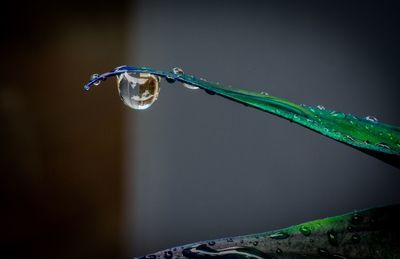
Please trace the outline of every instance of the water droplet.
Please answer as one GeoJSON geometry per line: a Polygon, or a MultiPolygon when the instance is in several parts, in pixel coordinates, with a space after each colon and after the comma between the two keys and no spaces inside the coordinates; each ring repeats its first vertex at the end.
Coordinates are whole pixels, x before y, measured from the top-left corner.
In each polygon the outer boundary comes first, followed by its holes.
{"type": "Polygon", "coordinates": [[[229,238],[225,241],[229,242],[233,242],[233,239],[231,238],[229,238]]]}
{"type": "Polygon", "coordinates": [[[329,243],[333,246],[338,246],[337,234],[332,230],[331,230],[327,232],[328,238],[329,243]]]}
{"type": "Polygon", "coordinates": [[[266,96],[270,95],[266,92],[263,91],[259,93],[262,95],[266,95],[266,96]]]}
{"type": "Polygon", "coordinates": [[[344,256],[339,254],[333,254],[332,257],[335,258],[346,259],[348,258],[344,256]]]}
{"type": "Polygon", "coordinates": [[[317,105],[317,108],[320,110],[325,110],[325,107],[321,105],[317,105]]]}
{"type": "Polygon", "coordinates": [[[175,67],[172,69],[172,73],[174,73],[176,75],[183,75],[184,73],[184,72],[181,68],[177,67],[175,67]]]}
{"type": "Polygon", "coordinates": [[[277,254],[282,254],[282,250],[279,248],[277,248],[276,251],[277,254]]]}
{"type": "MultiPolygon", "coordinates": [[[[99,74],[93,74],[90,78],[90,80],[93,80],[99,78],[99,74]]],[[[100,85],[101,81],[102,80],[97,80],[99,81],[95,81],[93,84],[97,86],[100,85]]]]}
{"type": "Polygon", "coordinates": [[[126,72],[117,76],[118,88],[120,96],[125,105],[133,109],[139,110],[143,110],[148,108],[158,99],[160,89],[159,84],[158,78],[156,76],[146,73],[126,72]]]}
{"type": "Polygon", "coordinates": [[[285,232],[278,232],[271,234],[269,237],[273,239],[285,239],[289,237],[289,234],[285,232]]]}
{"type": "Polygon", "coordinates": [[[343,113],[338,112],[334,111],[332,111],[331,114],[332,116],[340,118],[345,118],[345,114],[343,113]]]}
{"type": "Polygon", "coordinates": [[[304,226],[301,226],[299,230],[300,230],[301,233],[305,236],[309,236],[311,233],[311,231],[309,227],[302,225],[304,226]]]}
{"type": "Polygon", "coordinates": [[[362,216],[357,213],[354,213],[352,217],[351,222],[354,224],[358,224],[362,222],[362,216]]]}
{"type": "Polygon", "coordinates": [[[258,241],[254,241],[253,244],[255,246],[257,246],[259,242],[258,241]]]}
{"type": "Polygon", "coordinates": [[[200,88],[199,87],[189,84],[183,83],[183,86],[187,88],[192,90],[196,90],[200,88]]]}
{"type": "Polygon", "coordinates": [[[351,226],[348,226],[347,229],[347,230],[351,232],[355,229],[351,226]]]}
{"type": "Polygon", "coordinates": [[[324,256],[328,256],[329,254],[329,252],[327,250],[320,248],[319,247],[318,252],[319,254],[324,256]]]}
{"type": "Polygon", "coordinates": [[[378,143],[377,145],[383,148],[390,149],[390,147],[385,143],[378,143]]]}
{"type": "Polygon", "coordinates": [[[378,123],[378,119],[376,117],[372,116],[367,116],[366,115],[365,120],[376,123],[377,121],[378,123]]]}
{"type": "Polygon", "coordinates": [[[209,244],[207,245],[213,246],[217,243],[215,241],[211,241],[207,243],[209,244]]]}
{"type": "Polygon", "coordinates": [[[369,145],[372,143],[368,140],[366,140],[365,139],[364,144],[369,145]]]}
{"type": "Polygon", "coordinates": [[[152,254],[150,255],[146,255],[145,258],[148,259],[155,259],[156,257],[157,256],[152,254]]]}
{"type": "Polygon", "coordinates": [[[168,251],[164,252],[164,258],[166,259],[170,259],[174,256],[173,255],[172,251],[168,251]]]}
{"type": "Polygon", "coordinates": [[[356,234],[354,234],[351,239],[352,239],[353,243],[359,243],[360,241],[360,236],[356,234]]]}

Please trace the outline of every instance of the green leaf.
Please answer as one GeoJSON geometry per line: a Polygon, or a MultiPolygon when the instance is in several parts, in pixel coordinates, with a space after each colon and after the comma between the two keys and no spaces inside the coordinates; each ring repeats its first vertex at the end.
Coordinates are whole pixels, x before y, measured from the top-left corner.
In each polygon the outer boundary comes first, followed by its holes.
{"type": "Polygon", "coordinates": [[[371,209],[313,221],[280,230],[238,237],[204,241],[164,250],[139,259],[152,258],[186,258],[190,259],[201,258],[212,258],[216,259],[229,258],[243,259],[248,258],[362,258],[400,258],[400,204],[386,207],[371,209]]]}

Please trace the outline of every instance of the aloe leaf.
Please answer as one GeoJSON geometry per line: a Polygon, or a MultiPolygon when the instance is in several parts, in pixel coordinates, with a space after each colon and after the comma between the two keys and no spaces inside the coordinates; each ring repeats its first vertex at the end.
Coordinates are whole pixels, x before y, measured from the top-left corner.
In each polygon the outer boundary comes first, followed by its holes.
{"type": "Polygon", "coordinates": [[[400,258],[400,204],[385,207],[370,209],[313,221],[293,226],[280,230],[244,236],[205,241],[172,248],[139,258],[140,259],[151,259],[162,258],[166,259],[179,258],[195,259],[200,258],[234,258],[238,259],[245,258],[367,258],[400,258]]]}
{"type": "Polygon", "coordinates": [[[198,87],[211,94],[215,94],[245,105],[251,107],[276,115],[303,126],[325,136],[365,152],[399,168],[400,166],[400,127],[380,122],[370,117],[363,118],[341,112],[326,109],[321,106],[316,106],[300,105],[285,99],[256,92],[241,89],[237,89],[210,82],[191,75],[155,70],[151,68],[139,67],[121,66],[107,73],[92,78],[85,86],[85,90],[89,90],[90,86],[112,76],[127,72],[141,72],[148,73],[166,78],[169,82],[176,81],[198,87]]]}

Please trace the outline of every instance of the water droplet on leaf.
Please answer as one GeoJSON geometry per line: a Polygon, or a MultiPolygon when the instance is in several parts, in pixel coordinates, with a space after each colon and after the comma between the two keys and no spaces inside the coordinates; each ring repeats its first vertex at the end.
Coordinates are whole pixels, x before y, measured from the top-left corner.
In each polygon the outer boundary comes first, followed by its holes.
{"type": "Polygon", "coordinates": [[[378,122],[378,119],[376,117],[372,116],[367,116],[366,115],[365,120],[367,120],[371,122],[376,122],[374,123],[378,122]]]}
{"type": "Polygon", "coordinates": [[[325,107],[321,105],[317,105],[317,108],[320,110],[325,110],[325,107]]]}
{"type": "Polygon", "coordinates": [[[351,222],[354,224],[358,224],[362,222],[362,216],[357,213],[354,213],[352,217],[351,222]]]}
{"type": "Polygon", "coordinates": [[[377,145],[383,148],[390,149],[390,147],[385,143],[378,143],[377,145]]]}
{"type": "Polygon", "coordinates": [[[211,241],[207,243],[209,244],[207,245],[213,246],[217,243],[215,241],[211,241]]]}
{"type": "Polygon", "coordinates": [[[311,231],[309,227],[305,226],[301,226],[299,230],[300,230],[301,233],[305,236],[309,236],[311,233],[311,231]]]}
{"type": "Polygon", "coordinates": [[[156,76],[146,73],[126,72],[117,76],[118,88],[120,96],[125,105],[133,109],[139,110],[143,110],[149,108],[157,99],[160,91],[159,82],[158,78],[156,76]]]}
{"type": "Polygon", "coordinates": [[[328,256],[329,254],[330,253],[326,250],[321,248],[319,250],[318,248],[318,253],[324,256],[328,256]]]}
{"type": "Polygon", "coordinates": [[[283,251],[279,248],[277,248],[276,251],[277,254],[281,254],[282,252],[283,251]]]}
{"type": "Polygon", "coordinates": [[[172,71],[175,75],[183,75],[184,73],[184,72],[181,68],[177,67],[174,67],[172,71]]]}
{"type": "Polygon", "coordinates": [[[273,239],[285,239],[289,237],[289,234],[285,232],[278,232],[271,234],[269,237],[273,239]]]}
{"type": "Polygon", "coordinates": [[[354,234],[351,239],[352,239],[353,243],[359,243],[360,241],[360,236],[356,234],[354,234]]]}
{"type": "Polygon", "coordinates": [[[329,243],[333,246],[338,246],[337,234],[332,230],[331,230],[327,232],[328,238],[329,243]]]}
{"type": "MultiPolygon", "coordinates": [[[[90,80],[93,80],[99,78],[99,74],[93,74],[90,78],[90,80]]],[[[101,80],[97,80],[99,81],[95,81],[93,84],[97,86],[101,83],[101,80]]]]}

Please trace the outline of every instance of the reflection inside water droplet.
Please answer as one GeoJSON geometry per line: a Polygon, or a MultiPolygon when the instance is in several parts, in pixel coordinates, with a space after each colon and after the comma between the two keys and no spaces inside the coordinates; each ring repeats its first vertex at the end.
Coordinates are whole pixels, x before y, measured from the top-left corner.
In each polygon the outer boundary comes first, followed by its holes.
{"type": "Polygon", "coordinates": [[[130,72],[126,72],[117,76],[118,88],[119,93],[121,98],[125,105],[133,109],[138,110],[143,110],[148,108],[157,100],[159,93],[160,89],[159,84],[159,80],[156,76],[146,73],[130,72]]]}

